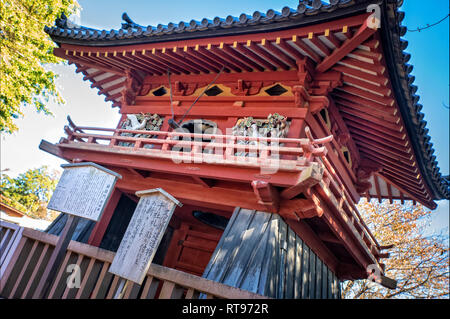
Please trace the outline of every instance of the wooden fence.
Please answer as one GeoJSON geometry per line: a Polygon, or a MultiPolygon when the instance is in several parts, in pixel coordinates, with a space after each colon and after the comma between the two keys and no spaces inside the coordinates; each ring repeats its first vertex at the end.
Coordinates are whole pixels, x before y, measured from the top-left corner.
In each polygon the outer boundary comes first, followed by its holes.
{"type": "Polygon", "coordinates": [[[8,265],[19,243],[22,236],[23,228],[15,224],[5,222],[0,220],[0,278],[3,278],[3,275],[6,270],[7,265],[8,265]]]}
{"type": "MultiPolygon", "coordinates": [[[[18,298],[22,299],[31,298],[47,265],[49,259],[59,237],[57,236],[3,222],[1,222],[1,257],[0,298],[18,298]]],[[[51,287],[47,299],[111,299],[115,294],[118,287],[119,277],[107,272],[115,253],[96,247],[74,241],[71,241],[69,245],[62,264],[51,287]],[[78,285],[72,288],[67,283],[76,284],[78,279],[78,285]],[[78,268],[79,274],[73,271],[78,268]]],[[[211,298],[236,299],[253,299],[266,297],[176,270],[154,264],[152,264],[142,285],[135,284],[130,282],[123,296],[124,299],[195,299],[200,297],[211,298]]]]}

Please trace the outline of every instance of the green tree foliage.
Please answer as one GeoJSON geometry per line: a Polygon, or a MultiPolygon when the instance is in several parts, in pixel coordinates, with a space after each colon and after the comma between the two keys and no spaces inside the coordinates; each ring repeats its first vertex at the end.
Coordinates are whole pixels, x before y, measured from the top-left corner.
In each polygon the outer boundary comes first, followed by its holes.
{"type": "Polygon", "coordinates": [[[0,74],[0,132],[12,133],[18,129],[13,120],[23,115],[21,110],[26,105],[34,106],[37,110],[47,114],[51,114],[45,104],[51,97],[61,104],[63,101],[55,85],[56,74],[44,68],[44,64],[61,62],[62,61],[51,53],[55,45],[48,35],[44,32],[44,27],[53,25],[55,20],[63,14],[68,16],[80,9],[76,0],[0,0],[0,55],[1,59],[0,74]]]}
{"type": "Polygon", "coordinates": [[[378,241],[383,246],[394,245],[389,251],[390,257],[381,261],[386,265],[385,273],[387,277],[397,280],[397,289],[392,290],[384,288],[378,284],[365,280],[347,281],[343,283],[342,292],[344,298],[373,299],[388,299],[399,298],[406,299],[427,298],[449,298],[449,246],[448,235],[435,234],[429,235],[426,231],[430,221],[432,213],[420,205],[402,205],[398,203],[390,204],[385,201],[381,203],[372,201],[358,204],[360,213],[378,241]]]}
{"type": "Polygon", "coordinates": [[[8,205],[27,213],[32,217],[41,218],[47,218],[47,212],[46,207],[57,184],[58,180],[58,174],[55,172],[49,172],[47,166],[43,166],[35,169],[30,169],[14,178],[4,174],[0,184],[0,193],[2,196],[2,200],[8,205]]]}

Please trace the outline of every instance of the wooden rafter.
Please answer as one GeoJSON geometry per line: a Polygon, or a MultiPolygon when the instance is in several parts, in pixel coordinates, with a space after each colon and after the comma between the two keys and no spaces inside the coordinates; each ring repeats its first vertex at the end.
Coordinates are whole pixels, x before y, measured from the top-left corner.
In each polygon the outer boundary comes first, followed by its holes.
{"type": "Polygon", "coordinates": [[[366,19],[356,33],[352,37],[347,39],[339,48],[335,49],[332,54],[327,57],[316,67],[316,71],[320,72],[324,72],[327,70],[352,51],[356,48],[363,42],[375,33],[376,29],[370,28],[368,25],[368,19],[366,19]]]}

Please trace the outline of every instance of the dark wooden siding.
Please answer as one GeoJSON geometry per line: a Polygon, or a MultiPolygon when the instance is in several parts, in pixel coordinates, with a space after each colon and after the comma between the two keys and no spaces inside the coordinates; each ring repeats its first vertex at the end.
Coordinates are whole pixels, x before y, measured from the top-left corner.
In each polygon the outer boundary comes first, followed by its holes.
{"type": "Polygon", "coordinates": [[[99,247],[105,249],[110,250],[116,252],[118,248],[136,207],[137,203],[132,200],[126,195],[122,195],[115,209],[112,217],[103,237],[99,247]]]}
{"type": "MultiPolygon", "coordinates": [[[[114,211],[113,215],[100,245],[100,247],[108,250],[115,251],[117,250],[121,240],[132,216],[137,204],[125,195],[122,195],[114,211]]],[[[75,231],[71,239],[77,241],[84,243],[88,242],[91,232],[95,225],[95,222],[86,219],[80,218],[75,231]]],[[[63,213],[61,213],[49,226],[46,231],[51,234],[58,235],[61,233],[66,223],[68,215],[63,213]]]]}
{"type": "MultiPolygon", "coordinates": [[[[95,225],[95,222],[85,219],[80,218],[73,235],[71,239],[79,242],[86,243],[88,240],[93,229],[95,225]]],[[[45,232],[55,235],[59,236],[63,229],[67,221],[68,215],[64,213],[60,213],[55,219],[47,228],[45,232]]]]}
{"type": "Polygon", "coordinates": [[[323,262],[278,215],[262,212],[237,208],[234,213],[217,246],[204,272],[203,277],[212,280],[274,298],[294,298],[299,299],[330,298],[334,299],[340,298],[339,287],[339,282],[336,276],[323,262]]]}
{"type": "MultiPolygon", "coordinates": [[[[112,217],[103,237],[99,247],[105,249],[116,252],[130,221],[136,207],[138,204],[125,195],[122,195],[115,209],[112,217]]],[[[95,225],[95,222],[81,218],[78,223],[75,231],[71,239],[73,240],[84,243],[88,242],[91,232],[95,225]]],[[[153,263],[162,265],[169,244],[173,233],[172,227],[168,226],[168,227],[154,256],[153,263]]],[[[68,216],[67,214],[61,213],[49,226],[45,232],[56,235],[59,235],[64,227],[68,216]]]]}

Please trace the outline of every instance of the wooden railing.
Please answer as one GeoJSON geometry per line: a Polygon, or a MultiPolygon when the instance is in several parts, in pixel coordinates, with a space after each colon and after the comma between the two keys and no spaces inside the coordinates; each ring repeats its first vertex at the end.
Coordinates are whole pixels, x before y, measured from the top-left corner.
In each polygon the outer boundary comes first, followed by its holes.
{"type": "MultiPolygon", "coordinates": [[[[360,215],[356,206],[356,201],[360,198],[355,196],[355,192],[353,184],[356,180],[354,173],[346,161],[339,147],[338,142],[334,140],[326,146],[328,146],[328,153],[331,156],[319,157],[315,157],[314,161],[318,162],[324,169],[323,180],[314,187],[317,194],[331,209],[336,217],[355,238],[366,253],[373,264],[376,264],[383,271],[385,265],[380,263],[380,246],[376,239],[360,215]],[[335,160],[331,157],[332,154],[335,160]],[[353,188],[353,193],[350,189],[353,188]]],[[[307,123],[316,130],[316,135],[319,131],[326,136],[332,134],[320,115],[316,115],[307,123]]],[[[305,134],[312,141],[314,138],[308,129],[305,134]]]]}
{"type": "Polygon", "coordinates": [[[22,236],[23,228],[15,224],[5,222],[0,220],[0,279],[6,270],[6,268],[10,261],[19,243],[22,236]]]}
{"type": "Polygon", "coordinates": [[[160,158],[183,160],[189,159],[198,160],[200,153],[202,162],[210,163],[251,167],[260,167],[275,159],[278,169],[288,171],[296,171],[308,165],[310,161],[317,157],[325,156],[327,151],[323,144],[332,141],[332,136],[324,138],[311,140],[307,138],[285,138],[241,136],[214,134],[200,134],[177,131],[155,131],[119,129],[76,126],[69,118],[69,126],[64,127],[67,137],[60,140],[59,145],[70,144],[101,146],[114,149],[133,150],[134,155],[143,154],[160,158]],[[236,153],[251,153],[244,159],[236,153]],[[127,134],[141,136],[126,136],[127,134]]]}
{"type": "MultiPolygon", "coordinates": [[[[380,247],[377,241],[361,217],[355,204],[344,183],[330,162],[326,157],[316,157],[315,161],[319,163],[324,169],[323,180],[318,183],[314,188],[317,192],[317,194],[332,210],[349,232],[353,234],[363,248],[373,264],[378,265],[381,271],[384,271],[384,265],[379,263],[380,247]]],[[[312,141],[314,140],[309,128],[306,132],[307,137],[312,141]]]]}
{"type": "Polygon", "coordinates": [[[379,256],[379,245],[371,232],[361,217],[357,209],[355,204],[331,165],[326,158],[317,160],[324,164],[324,175],[325,179],[319,183],[316,187],[322,195],[322,197],[342,221],[344,225],[347,225],[347,229],[357,237],[368,255],[375,257],[371,260],[376,264],[378,262],[375,256],[379,256]]]}
{"type": "MultiPolygon", "coordinates": [[[[52,299],[112,299],[118,288],[119,277],[108,272],[109,267],[116,253],[74,241],[71,241],[69,245],[62,264],[50,289],[47,298],[52,299]],[[78,268],[79,274],[73,271],[78,268]],[[68,285],[68,281],[74,285],[68,285]]],[[[39,282],[40,277],[44,271],[59,236],[57,236],[26,228],[18,228],[2,222],[2,229],[15,229],[18,240],[15,247],[11,246],[8,262],[0,278],[0,298],[31,298],[39,282]]],[[[266,298],[266,297],[162,266],[152,264],[142,284],[129,283],[122,297],[126,299],[193,299],[201,297],[208,298],[245,299],[266,298]]]]}

